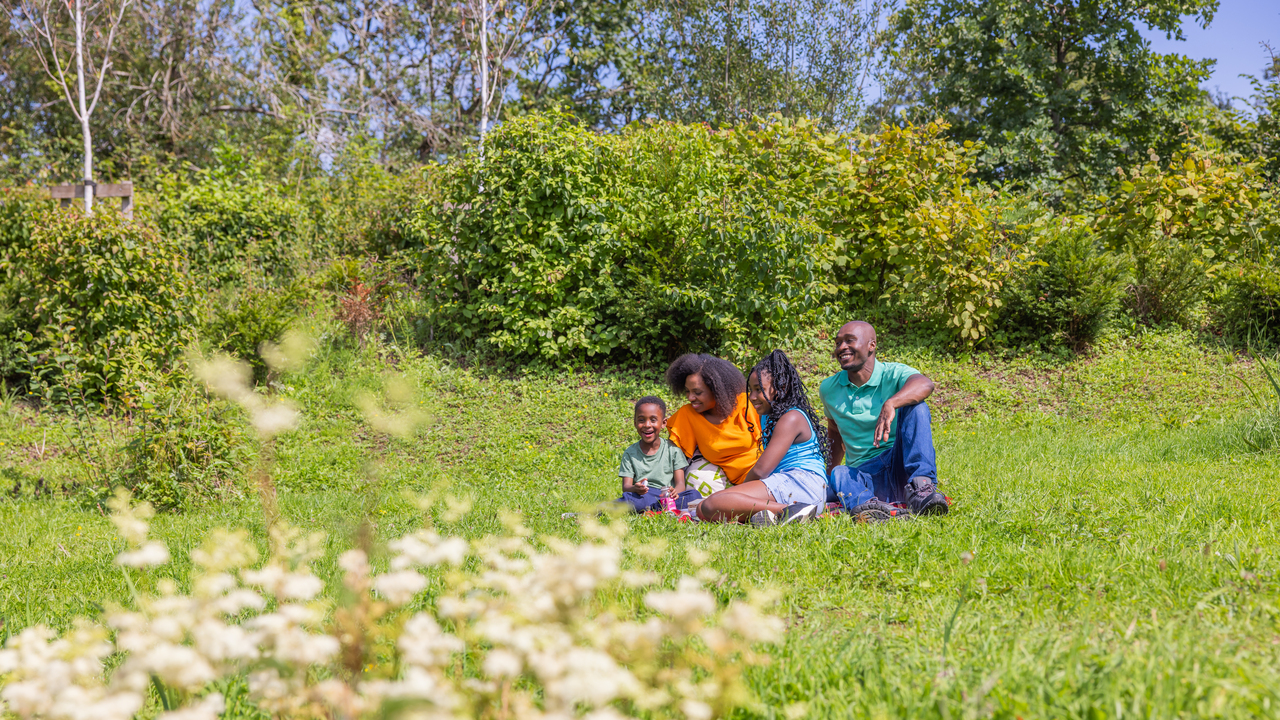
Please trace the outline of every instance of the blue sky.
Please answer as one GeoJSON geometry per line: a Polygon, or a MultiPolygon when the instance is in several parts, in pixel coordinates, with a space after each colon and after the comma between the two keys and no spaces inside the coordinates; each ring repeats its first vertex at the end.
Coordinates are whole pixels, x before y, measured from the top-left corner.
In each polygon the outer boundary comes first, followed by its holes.
{"type": "Polygon", "coordinates": [[[1243,73],[1260,76],[1262,70],[1268,63],[1268,56],[1259,43],[1267,40],[1280,54],[1280,0],[1221,0],[1219,9],[1208,28],[1203,29],[1188,21],[1184,29],[1185,41],[1166,40],[1161,32],[1147,32],[1143,33],[1152,43],[1153,49],[1161,53],[1176,52],[1197,59],[1213,58],[1218,61],[1212,77],[1202,86],[1211,91],[1217,88],[1233,96],[1248,96],[1252,91],[1247,79],[1237,77],[1243,73]]]}

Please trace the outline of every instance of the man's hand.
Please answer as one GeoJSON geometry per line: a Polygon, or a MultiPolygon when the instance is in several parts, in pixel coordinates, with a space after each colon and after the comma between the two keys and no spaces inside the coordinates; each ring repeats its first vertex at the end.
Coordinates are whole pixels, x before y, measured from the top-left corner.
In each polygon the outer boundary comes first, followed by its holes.
{"type": "Polygon", "coordinates": [[[877,421],[873,438],[873,447],[879,447],[881,441],[887,442],[891,435],[893,424],[896,414],[896,408],[892,402],[886,401],[883,405],[877,421]]]}

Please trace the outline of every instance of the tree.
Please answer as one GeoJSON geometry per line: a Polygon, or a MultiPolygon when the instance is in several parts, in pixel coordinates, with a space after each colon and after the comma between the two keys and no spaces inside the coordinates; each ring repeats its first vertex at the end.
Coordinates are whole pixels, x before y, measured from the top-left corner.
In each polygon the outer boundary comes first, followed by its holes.
{"type": "Polygon", "coordinates": [[[111,67],[111,55],[118,29],[131,0],[21,0],[15,8],[6,1],[2,6],[7,16],[19,18],[13,27],[32,47],[42,69],[60,90],[72,113],[79,122],[83,141],[84,208],[87,215],[91,215],[93,208],[93,141],[90,121],[100,99],[104,82],[111,67]]]}
{"type": "Polygon", "coordinates": [[[895,38],[894,56],[901,72],[914,75],[919,104],[905,109],[909,118],[942,116],[951,123],[954,139],[980,141],[985,145],[980,167],[987,180],[1032,184],[1057,197],[1068,191],[1103,189],[1114,177],[1115,168],[1146,157],[1150,148],[1165,156],[1186,139],[1184,131],[1200,122],[1210,106],[1197,84],[1207,77],[1212,61],[1195,62],[1179,55],[1154,53],[1139,31],[1139,23],[1181,39],[1182,18],[1190,17],[1207,27],[1217,7],[1217,0],[911,0],[893,17],[887,32],[895,38]]]}
{"type": "Polygon", "coordinates": [[[811,117],[827,128],[849,129],[858,123],[866,104],[866,96],[878,57],[875,28],[884,16],[888,3],[881,0],[866,3],[855,0],[638,0],[635,21],[624,28],[631,51],[621,56],[630,62],[617,68],[620,84],[630,96],[628,120],[647,117],[727,125],[774,113],[790,118],[811,117]]]}

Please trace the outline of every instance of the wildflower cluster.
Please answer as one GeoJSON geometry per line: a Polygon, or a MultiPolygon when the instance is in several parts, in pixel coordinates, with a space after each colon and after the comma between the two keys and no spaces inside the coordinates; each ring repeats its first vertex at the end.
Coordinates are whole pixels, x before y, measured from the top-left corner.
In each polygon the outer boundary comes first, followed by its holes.
{"type": "MultiPolygon", "coordinates": [[[[348,550],[339,557],[340,580],[330,588],[311,570],[324,538],[281,525],[272,531],[270,556],[262,564],[247,532],[216,530],[190,556],[193,568],[187,593],[169,578],[156,581],[154,593],[138,593],[133,608],[107,611],[104,626],[84,619],[62,638],[37,625],[11,638],[0,654],[0,703],[19,718],[132,718],[142,711],[152,690],[160,694],[167,720],[214,720],[223,709],[223,698],[210,689],[217,680],[245,676],[251,697],[262,709],[277,717],[476,717],[495,714],[515,718],[619,717],[658,710],[699,720],[717,716],[745,699],[739,680],[742,665],[759,661],[750,644],[774,639],[782,626],[751,603],[733,600],[725,607],[694,577],[679,578],[674,589],[631,590],[661,584],[658,576],[622,570],[622,523],[584,522],[585,543],[552,538],[535,539],[512,517],[506,534],[470,541],[425,529],[390,542],[389,570],[377,573],[363,549],[348,550]],[[119,653],[119,665],[107,677],[103,661],[119,653]],[[636,607],[605,604],[604,597],[630,599],[636,607]],[[472,669],[463,671],[464,648],[472,669]]],[[[149,506],[133,506],[123,494],[113,504],[115,522],[131,548],[116,559],[124,567],[157,566],[168,562],[168,549],[148,535],[149,506]]]]}

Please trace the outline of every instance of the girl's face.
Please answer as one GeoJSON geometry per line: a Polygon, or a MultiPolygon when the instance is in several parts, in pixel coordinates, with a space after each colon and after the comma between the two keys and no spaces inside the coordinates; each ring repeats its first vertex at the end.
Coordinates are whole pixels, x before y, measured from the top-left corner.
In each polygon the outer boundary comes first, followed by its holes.
{"type": "Polygon", "coordinates": [[[713,412],[716,408],[716,402],[711,392],[699,374],[695,373],[686,377],[686,398],[694,411],[704,415],[713,412]]]}
{"type": "Polygon", "coordinates": [[[769,376],[761,376],[760,372],[753,371],[748,378],[748,398],[759,415],[767,415],[771,410],[771,401],[773,394],[772,382],[769,376]]]}

